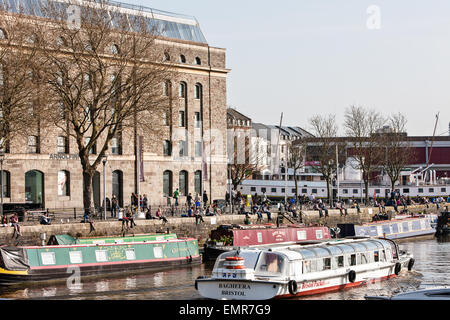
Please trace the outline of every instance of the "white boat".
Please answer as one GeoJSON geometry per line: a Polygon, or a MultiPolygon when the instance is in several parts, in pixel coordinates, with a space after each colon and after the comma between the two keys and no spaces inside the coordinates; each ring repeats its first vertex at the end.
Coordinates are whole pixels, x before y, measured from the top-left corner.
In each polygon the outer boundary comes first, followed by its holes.
{"type": "Polygon", "coordinates": [[[423,289],[407,292],[400,293],[392,296],[374,296],[366,295],[364,298],[367,300],[450,300],[450,287],[441,287],[437,288],[431,288],[423,289]]]}
{"type": "Polygon", "coordinates": [[[400,250],[393,240],[376,238],[356,239],[331,240],[317,244],[302,245],[297,243],[251,247],[240,250],[235,250],[221,254],[216,260],[211,277],[200,277],[195,280],[195,287],[201,296],[208,298],[216,299],[261,300],[309,295],[332,291],[336,291],[376,281],[387,279],[397,275],[403,270],[411,270],[414,263],[413,255],[400,250]]]}

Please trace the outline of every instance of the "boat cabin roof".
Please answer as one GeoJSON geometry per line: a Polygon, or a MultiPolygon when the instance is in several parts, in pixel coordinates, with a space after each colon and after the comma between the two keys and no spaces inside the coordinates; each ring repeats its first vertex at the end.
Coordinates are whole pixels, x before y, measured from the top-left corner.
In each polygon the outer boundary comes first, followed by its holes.
{"type": "Polygon", "coordinates": [[[391,244],[388,240],[371,238],[369,239],[350,239],[329,241],[317,244],[303,245],[299,244],[289,245],[290,244],[267,246],[262,247],[245,249],[241,251],[254,251],[256,250],[261,251],[276,252],[285,256],[290,260],[303,260],[328,257],[361,252],[381,250],[391,248],[391,244]]]}

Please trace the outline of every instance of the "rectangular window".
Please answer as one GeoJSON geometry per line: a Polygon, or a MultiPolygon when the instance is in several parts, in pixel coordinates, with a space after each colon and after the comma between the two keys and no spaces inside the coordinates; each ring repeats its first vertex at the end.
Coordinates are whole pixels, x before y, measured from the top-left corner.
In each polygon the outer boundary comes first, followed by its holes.
{"type": "Polygon", "coordinates": [[[42,264],[45,265],[55,265],[55,253],[53,252],[42,252],[41,255],[42,264]]]}
{"type": "Polygon", "coordinates": [[[251,192],[256,192],[256,187],[251,187],[251,192]]]}
{"type": "Polygon", "coordinates": [[[163,143],[163,155],[166,156],[170,156],[171,154],[171,142],[169,140],[165,140],[163,143]]]}
{"type": "Polygon", "coordinates": [[[306,230],[300,230],[298,231],[297,232],[297,240],[305,240],[307,239],[307,235],[306,230]]]}
{"type": "Polygon", "coordinates": [[[201,127],[201,123],[200,112],[195,112],[194,115],[194,126],[195,128],[199,128],[201,127]]]}
{"type": "Polygon", "coordinates": [[[323,270],[330,270],[331,268],[331,258],[324,258],[323,261],[323,270]]]}
{"type": "Polygon", "coordinates": [[[323,237],[323,231],[321,230],[316,230],[316,239],[322,239],[323,237]]]}
{"type": "Polygon", "coordinates": [[[446,188],[444,186],[442,189],[441,187],[441,192],[445,193],[446,192],[446,188]]]}
{"type": "Polygon", "coordinates": [[[202,142],[200,141],[196,141],[195,144],[195,157],[202,157],[202,142]]]}
{"type": "Polygon", "coordinates": [[[292,193],[296,194],[296,189],[292,189],[292,193]]]}
{"type": "Polygon", "coordinates": [[[261,192],[266,192],[266,188],[264,187],[262,187],[261,190],[261,192]]]}
{"type": "Polygon", "coordinates": [[[403,193],[409,193],[409,188],[404,188],[403,191],[403,193]]]}
{"type": "Polygon", "coordinates": [[[345,267],[344,266],[344,256],[336,256],[338,257],[334,257],[336,258],[336,262],[337,268],[345,267]]]}
{"type": "Polygon", "coordinates": [[[431,193],[434,192],[434,188],[429,188],[429,192],[431,193]]]}
{"type": "Polygon", "coordinates": [[[168,113],[167,111],[163,111],[162,116],[162,123],[164,126],[168,126],[169,124],[169,118],[168,113]]]}
{"type": "Polygon", "coordinates": [[[82,252],[80,251],[70,251],[69,254],[70,263],[73,264],[78,264],[83,262],[82,257],[82,252]]]}
{"type": "Polygon", "coordinates": [[[348,194],[348,189],[343,189],[343,194],[348,194]]]}
{"type": "Polygon", "coordinates": [[[113,137],[111,140],[111,154],[116,155],[120,155],[121,153],[121,147],[120,138],[116,137],[113,137]]]}
{"type": "Polygon", "coordinates": [[[302,194],[307,194],[307,189],[302,189],[302,194]]]}
{"type": "Polygon", "coordinates": [[[99,262],[107,262],[108,260],[107,251],[105,250],[96,250],[95,253],[96,257],[96,261],[99,262]]]}
{"type": "Polygon", "coordinates": [[[375,192],[376,194],[380,194],[381,190],[379,189],[375,189],[375,192]]]}
{"type": "Polygon", "coordinates": [[[283,193],[285,193],[285,188],[282,188],[281,191],[283,193]]]}
{"type": "Polygon", "coordinates": [[[348,256],[348,264],[349,266],[353,266],[356,265],[356,254],[350,254],[352,255],[348,256]]]}
{"type": "Polygon", "coordinates": [[[353,189],[353,194],[357,194],[358,193],[358,189],[353,189]]]}
{"type": "Polygon", "coordinates": [[[418,191],[418,193],[423,193],[423,188],[419,188],[418,191]]]}
{"type": "Polygon", "coordinates": [[[374,262],[379,262],[379,251],[374,251],[374,262]]]}
{"type": "Polygon", "coordinates": [[[311,193],[312,191],[312,194],[317,194],[317,189],[312,189],[311,193]]]}
{"type": "Polygon", "coordinates": [[[38,138],[38,136],[28,136],[28,153],[39,153],[38,138]]]}
{"type": "Polygon", "coordinates": [[[276,188],[271,188],[271,192],[274,193],[278,192],[277,191],[276,188]]]}
{"type": "Polygon", "coordinates": [[[58,136],[57,141],[57,152],[63,154],[69,153],[68,152],[67,138],[63,136],[58,136]]]}
{"type": "Polygon", "coordinates": [[[125,250],[127,260],[135,260],[136,258],[134,248],[128,248],[130,249],[126,249],[126,252],[125,250]]]}
{"type": "Polygon", "coordinates": [[[179,111],[179,115],[178,119],[179,127],[185,127],[185,112],[183,111],[179,111]]]}
{"type": "Polygon", "coordinates": [[[153,251],[154,253],[154,257],[157,258],[163,258],[163,252],[162,247],[154,247],[153,251]]]}
{"type": "Polygon", "coordinates": [[[187,148],[187,142],[185,141],[179,141],[179,155],[180,157],[184,157],[188,155],[187,148]]]}

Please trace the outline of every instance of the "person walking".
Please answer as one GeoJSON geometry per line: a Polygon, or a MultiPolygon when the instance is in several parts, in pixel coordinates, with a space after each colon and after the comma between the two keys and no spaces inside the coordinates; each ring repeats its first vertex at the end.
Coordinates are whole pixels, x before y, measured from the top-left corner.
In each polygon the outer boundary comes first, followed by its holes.
{"type": "Polygon", "coordinates": [[[178,206],[178,202],[179,194],[178,187],[175,191],[173,196],[175,200],[175,206],[178,206]]]}
{"type": "Polygon", "coordinates": [[[111,201],[111,217],[117,217],[118,201],[115,195],[113,194],[111,201]]]}
{"type": "Polygon", "coordinates": [[[206,206],[208,202],[208,197],[206,192],[204,189],[203,194],[203,204],[206,208],[206,206]]]}
{"type": "Polygon", "coordinates": [[[189,193],[186,198],[188,208],[190,208],[192,203],[192,197],[191,193],[189,193]]]}
{"type": "Polygon", "coordinates": [[[147,211],[148,207],[148,199],[146,194],[144,194],[143,197],[143,202],[142,200],[143,206],[143,210],[141,211],[145,211],[143,212],[147,211]]]}

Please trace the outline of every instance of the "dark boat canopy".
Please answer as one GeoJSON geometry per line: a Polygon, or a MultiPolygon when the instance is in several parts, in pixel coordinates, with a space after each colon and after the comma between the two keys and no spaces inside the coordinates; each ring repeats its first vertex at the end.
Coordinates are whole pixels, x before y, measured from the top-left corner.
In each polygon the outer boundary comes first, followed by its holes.
{"type": "Polygon", "coordinates": [[[2,261],[2,267],[7,270],[14,271],[22,271],[27,270],[31,267],[28,264],[28,258],[26,250],[24,248],[10,247],[0,247],[0,253],[2,261]]]}

